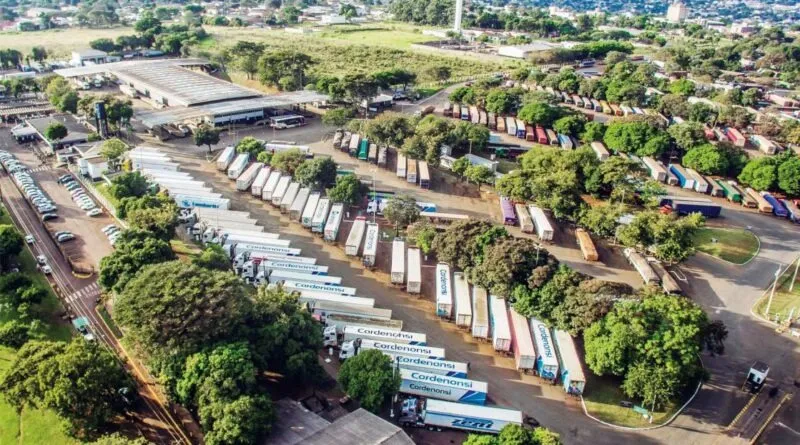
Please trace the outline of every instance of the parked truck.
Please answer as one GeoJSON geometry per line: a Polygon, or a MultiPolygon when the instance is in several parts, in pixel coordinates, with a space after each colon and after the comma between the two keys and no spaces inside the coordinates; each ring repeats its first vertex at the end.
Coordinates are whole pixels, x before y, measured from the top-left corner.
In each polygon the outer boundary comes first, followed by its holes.
{"type": "Polygon", "coordinates": [[[310,303],[307,303],[306,306],[313,316],[326,324],[329,316],[343,316],[355,318],[391,320],[392,311],[389,309],[377,308],[369,306],[347,303],[338,303],[321,300],[310,303]]]}
{"type": "Polygon", "coordinates": [[[306,187],[302,187],[298,192],[296,196],[289,209],[289,215],[291,220],[295,222],[300,222],[302,214],[308,199],[311,192],[310,188],[306,187]]]}
{"type": "Polygon", "coordinates": [[[509,311],[509,317],[512,339],[512,350],[514,354],[516,366],[519,371],[526,373],[532,372],[536,367],[536,353],[529,325],[528,320],[511,308],[509,311]]]}
{"type": "Polygon", "coordinates": [[[287,280],[283,282],[283,287],[288,290],[291,291],[303,292],[304,291],[329,293],[350,296],[356,296],[356,288],[340,286],[341,285],[329,285],[322,283],[316,283],[305,281],[299,281],[287,280]]]}
{"type": "Polygon", "coordinates": [[[243,172],[247,166],[249,159],[249,153],[241,153],[233,161],[228,168],[227,173],[229,179],[237,179],[243,172]]]}
{"type": "Polygon", "coordinates": [[[701,213],[706,218],[715,218],[720,216],[722,207],[710,200],[707,202],[684,200],[675,200],[672,200],[671,205],[673,211],[679,215],[687,215],[691,213],[701,213]]]}
{"type": "Polygon", "coordinates": [[[455,308],[455,315],[454,320],[457,327],[462,328],[470,328],[472,323],[472,305],[470,299],[469,288],[469,284],[463,272],[455,272],[453,275],[453,281],[455,308]]]}
{"type": "Polygon", "coordinates": [[[362,262],[364,266],[371,268],[375,266],[379,236],[379,225],[376,223],[367,223],[364,246],[362,256],[362,262]]]}
{"type": "Polygon", "coordinates": [[[363,217],[357,217],[353,223],[345,245],[345,254],[349,256],[358,256],[360,248],[366,228],[366,219],[363,217]]]}
{"type": "Polygon", "coordinates": [[[522,412],[515,410],[450,402],[441,400],[409,398],[403,401],[398,421],[402,425],[406,427],[417,427],[440,431],[444,428],[465,431],[481,433],[498,434],[506,425],[513,424],[523,426],[523,416],[522,412]]]}
{"type": "Polygon", "coordinates": [[[694,170],[689,168],[685,168],[686,173],[693,179],[694,183],[693,190],[699,193],[703,193],[704,194],[708,192],[709,184],[705,180],[699,173],[694,170]]]}
{"type": "Polygon", "coordinates": [[[262,267],[269,271],[280,270],[316,275],[328,275],[328,266],[311,264],[306,264],[298,262],[275,260],[269,259],[260,263],[262,267]]]}
{"type": "Polygon", "coordinates": [[[663,183],[667,181],[667,171],[659,162],[654,159],[650,157],[643,157],[642,160],[650,175],[655,180],[663,183]]]}
{"type": "Polygon", "coordinates": [[[301,187],[300,183],[296,182],[291,182],[282,197],[280,203],[280,209],[281,213],[287,213],[298,194],[301,187]]]}
{"type": "Polygon", "coordinates": [[[442,263],[438,263],[436,267],[436,275],[435,279],[436,289],[436,315],[443,318],[450,319],[452,315],[453,300],[452,287],[449,265],[442,263]]]}
{"type": "Polygon", "coordinates": [[[332,206],[325,225],[323,233],[323,239],[328,242],[336,242],[343,217],[344,206],[340,203],[336,203],[332,206]]]}
{"type": "Polygon", "coordinates": [[[411,294],[419,294],[421,291],[421,251],[417,248],[409,248],[407,253],[408,257],[407,265],[408,269],[406,287],[406,291],[411,294]]]}
{"type": "Polygon", "coordinates": [[[330,208],[331,203],[329,198],[320,198],[311,221],[311,229],[313,233],[323,233],[326,221],[330,208]]]}
{"type": "Polygon", "coordinates": [[[244,252],[257,253],[255,252],[270,254],[292,256],[299,256],[301,253],[301,249],[270,245],[245,243],[236,242],[236,243],[227,244],[223,245],[223,249],[228,252],[230,257],[234,258],[239,254],[244,252]]]}
{"type": "Polygon", "coordinates": [[[265,166],[259,170],[258,174],[254,180],[251,189],[251,194],[259,198],[260,199],[262,195],[263,189],[269,177],[272,172],[272,168],[269,166],[265,166]]]}
{"type": "Polygon", "coordinates": [[[490,327],[490,320],[488,304],[488,295],[485,288],[478,286],[473,286],[472,291],[472,313],[471,334],[473,338],[487,341],[489,337],[490,327]]]}
{"type": "Polygon", "coordinates": [[[530,328],[533,335],[536,347],[536,372],[541,378],[555,382],[558,375],[558,362],[550,331],[548,327],[543,323],[535,318],[529,318],[530,328]]]}
{"type": "Polygon", "coordinates": [[[400,369],[401,384],[399,389],[401,393],[425,397],[434,397],[438,399],[478,405],[485,405],[488,389],[488,384],[484,382],[445,376],[412,370],[400,369]]]}
{"type": "Polygon", "coordinates": [[[403,321],[391,319],[387,320],[382,318],[356,317],[348,315],[332,314],[327,316],[324,324],[325,328],[334,328],[337,335],[342,335],[347,327],[377,327],[384,330],[401,331],[403,326],[403,321]]]}
{"type": "Polygon", "coordinates": [[[392,244],[392,253],[391,274],[390,278],[392,284],[399,284],[401,285],[405,283],[405,253],[406,249],[405,242],[401,239],[395,239],[392,244]]]}
{"type": "Polygon", "coordinates": [[[418,346],[392,342],[357,339],[353,341],[342,343],[339,356],[340,360],[345,360],[358,354],[360,351],[374,349],[387,353],[426,358],[436,360],[445,360],[445,349],[426,346],[418,346]]]}
{"type": "Polygon", "coordinates": [[[506,303],[506,299],[493,295],[489,295],[489,301],[492,341],[495,351],[507,353],[511,351],[511,335],[506,303]]]}
{"type": "Polygon", "coordinates": [[[226,171],[236,156],[236,151],[234,146],[227,146],[221,153],[217,158],[216,162],[216,166],[217,170],[222,171],[226,171]]]}
{"type": "Polygon", "coordinates": [[[288,175],[283,175],[279,180],[272,194],[271,202],[273,206],[280,206],[281,202],[289,187],[292,182],[292,177],[288,175]]]}
{"type": "Polygon", "coordinates": [[[538,238],[542,241],[552,241],[554,234],[553,226],[550,223],[548,218],[542,209],[534,205],[529,205],[528,208],[530,214],[533,221],[538,238]]]}
{"type": "Polygon", "coordinates": [[[623,254],[629,262],[641,276],[645,284],[658,283],[659,281],[658,277],[646,259],[632,248],[627,248],[623,250],[623,254]]]}
{"type": "Polygon", "coordinates": [[[281,172],[273,169],[264,186],[262,189],[261,199],[265,201],[272,202],[272,195],[276,188],[282,176],[281,172]]]}
{"type": "Polygon", "coordinates": [[[236,179],[236,187],[237,191],[245,191],[249,190],[264,164],[259,162],[256,162],[249,165],[245,171],[236,179]]]}
{"type": "Polygon", "coordinates": [[[435,360],[418,357],[386,353],[391,358],[393,363],[397,365],[398,368],[403,369],[414,370],[427,373],[459,378],[467,378],[468,370],[468,364],[461,362],[457,362],[445,360],[435,360]]]}
{"type": "Polygon", "coordinates": [[[669,169],[672,174],[676,176],[678,180],[678,184],[683,188],[688,189],[694,189],[695,183],[694,179],[689,175],[683,167],[677,164],[669,164],[669,169]]]}
{"type": "Polygon", "coordinates": [[[303,210],[300,222],[303,227],[310,228],[312,224],[313,218],[320,199],[321,199],[321,194],[318,192],[312,192],[309,196],[303,210]]]}
{"type": "Polygon", "coordinates": [[[586,381],[582,365],[572,338],[567,331],[556,330],[554,338],[557,346],[559,360],[560,378],[564,391],[571,395],[579,396],[583,394],[586,381]]]}

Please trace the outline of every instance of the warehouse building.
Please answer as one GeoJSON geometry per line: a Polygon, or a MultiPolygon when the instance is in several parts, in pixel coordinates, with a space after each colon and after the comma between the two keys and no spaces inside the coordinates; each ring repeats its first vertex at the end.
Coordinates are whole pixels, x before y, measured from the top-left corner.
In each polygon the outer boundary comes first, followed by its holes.
{"type": "Polygon", "coordinates": [[[137,112],[136,118],[149,128],[167,124],[207,122],[219,125],[231,122],[255,122],[273,115],[283,114],[288,110],[303,104],[326,101],[327,96],[309,91],[299,91],[267,96],[258,91],[237,85],[212,75],[215,68],[207,61],[202,59],[162,59],[127,61],[56,70],[57,74],[67,78],[89,78],[100,74],[116,78],[121,90],[129,95],[137,97],[151,105],[156,111],[137,112]]]}

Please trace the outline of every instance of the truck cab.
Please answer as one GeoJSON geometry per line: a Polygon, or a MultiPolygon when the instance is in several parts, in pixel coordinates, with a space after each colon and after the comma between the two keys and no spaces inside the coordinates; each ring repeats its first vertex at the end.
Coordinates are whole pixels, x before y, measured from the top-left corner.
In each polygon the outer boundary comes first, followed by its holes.
{"type": "Polygon", "coordinates": [[[424,418],[422,412],[421,401],[414,397],[403,400],[401,405],[400,412],[397,422],[403,426],[421,427],[425,427],[424,418]]]}
{"type": "Polygon", "coordinates": [[[358,350],[360,346],[360,342],[358,340],[349,341],[342,343],[339,356],[340,361],[343,361],[354,356],[358,354],[358,350]]]}
{"type": "Polygon", "coordinates": [[[329,326],[324,328],[323,333],[323,346],[327,347],[331,346],[336,347],[339,343],[339,336],[336,329],[336,326],[329,326]]]}

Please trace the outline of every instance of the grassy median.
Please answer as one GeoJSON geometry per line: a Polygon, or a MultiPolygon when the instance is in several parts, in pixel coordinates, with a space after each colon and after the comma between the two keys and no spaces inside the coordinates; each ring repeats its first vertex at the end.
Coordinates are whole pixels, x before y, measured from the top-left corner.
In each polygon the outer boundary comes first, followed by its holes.
{"type": "MultiPolygon", "coordinates": [[[[776,315],[781,322],[791,313],[795,320],[800,314],[800,273],[795,276],[798,264],[799,258],[786,268],[780,278],[769,310],[770,314],[769,319],[773,320],[776,315]],[[794,286],[791,285],[794,278],[794,286]]],[[[766,308],[771,289],[770,287],[758,302],[755,307],[755,311],[759,314],[766,317],[766,308]]]]}
{"type": "Polygon", "coordinates": [[[695,246],[697,250],[734,264],[740,265],[746,263],[757,254],[760,246],[758,238],[752,232],[742,229],[734,229],[707,227],[698,230],[693,237],[695,246]]]}
{"type": "MultiPolygon", "coordinates": [[[[626,396],[620,388],[621,380],[612,377],[587,375],[587,381],[584,399],[588,413],[600,420],[614,425],[637,428],[647,427],[663,423],[669,419],[685,401],[671,402],[665,407],[652,413],[653,417],[652,423],[631,408],[621,406],[619,402],[633,402],[636,406],[642,403],[626,396]]],[[[694,391],[695,385],[692,385],[690,394],[694,391]]],[[[649,411],[651,407],[644,407],[649,411]]]]}

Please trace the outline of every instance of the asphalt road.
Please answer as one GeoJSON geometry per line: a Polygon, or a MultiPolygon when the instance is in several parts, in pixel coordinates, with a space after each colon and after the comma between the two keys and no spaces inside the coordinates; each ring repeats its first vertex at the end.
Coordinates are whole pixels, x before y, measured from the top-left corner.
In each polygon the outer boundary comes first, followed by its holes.
{"type": "MultiPolygon", "coordinates": [[[[158,395],[154,380],[143,367],[130,358],[95,309],[100,295],[100,290],[95,277],[84,278],[74,275],[69,265],[47,233],[36,212],[29,204],[6,173],[2,172],[0,176],[0,188],[4,202],[16,224],[26,234],[32,234],[37,241],[30,247],[35,256],[40,255],[46,256],[53,272],[49,278],[61,301],[71,316],[88,318],[90,325],[90,330],[102,346],[114,353],[120,363],[137,381],[140,397],[129,414],[134,418],[136,426],[146,439],[159,444],[192,443],[171,415],[162,405],[163,398],[158,395]]],[[[56,201],[60,214],[70,205],[78,209],[72,201],[56,201]]],[[[6,149],[16,154],[21,147],[4,145],[6,149]]]]}

